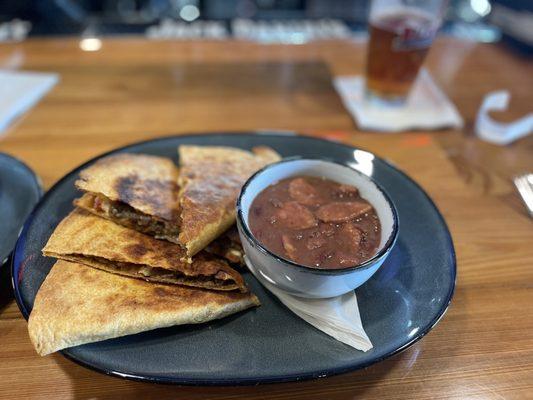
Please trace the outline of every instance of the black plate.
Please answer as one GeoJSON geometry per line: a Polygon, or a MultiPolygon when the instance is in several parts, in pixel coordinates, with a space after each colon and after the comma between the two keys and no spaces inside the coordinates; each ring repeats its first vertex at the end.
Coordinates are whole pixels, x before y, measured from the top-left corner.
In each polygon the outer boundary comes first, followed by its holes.
{"type": "Polygon", "coordinates": [[[20,232],[26,219],[42,195],[42,191],[40,183],[34,172],[21,161],[5,153],[0,153],[0,215],[2,222],[0,225],[0,265],[4,264],[14,247],[20,232]]]}
{"type": "MultiPolygon", "coordinates": [[[[449,232],[441,215],[431,200],[415,182],[385,161],[352,147],[313,138],[283,134],[212,134],[170,137],[135,144],[115,151],[154,154],[170,157],[178,163],[176,148],[180,144],[223,145],[248,149],[257,145],[269,145],[284,156],[326,157],[364,170],[386,189],[398,209],[400,222],[399,238],[389,258],[373,278],[356,291],[363,323],[375,347],[366,354],[341,343],[314,328],[293,314],[260,286],[248,272],[244,278],[262,301],[262,306],[224,319],[195,326],[172,327],[67,349],[62,354],[83,365],[108,374],[134,379],[169,383],[207,385],[229,385],[289,381],[328,376],[364,367],[386,358],[404,349],[425,335],[442,317],[452,297],[456,272],[454,248],[449,232]]],[[[73,184],[80,169],[95,160],[91,160],[62,179],[48,192],[28,220],[16,248],[13,264],[14,288],[19,306],[26,319],[31,309],[36,293],[55,260],[40,256],[40,252],[55,226],[72,209],[71,202],[77,195],[73,184]]]]}

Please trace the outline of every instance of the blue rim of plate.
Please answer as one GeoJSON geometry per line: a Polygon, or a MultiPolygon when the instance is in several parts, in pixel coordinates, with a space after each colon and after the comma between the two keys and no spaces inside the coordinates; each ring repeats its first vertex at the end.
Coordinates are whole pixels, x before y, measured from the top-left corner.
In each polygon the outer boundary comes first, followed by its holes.
{"type": "MultiPolygon", "coordinates": [[[[0,158],[3,158],[15,163],[21,167],[28,175],[32,179],[34,188],[37,194],[37,201],[33,205],[32,211],[26,220],[30,217],[33,212],[33,209],[39,204],[43,197],[44,191],[42,183],[40,179],[36,173],[24,162],[18,158],[10,154],[4,152],[0,152],[0,158]]],[[[12,263],[12,256],[18,240],[22,234],[26,222],[24,224],[19,232],[15,246],[0,262],[0,268],[9,263],[12,263]]]]}
{"type": "MultiPolygon", "coordinates": [[[[83,361],[71,356],[64,351],[59,351],[63,356],[81,366],[102,374],[135,381],[174,385],[201,386],[248,386],[252,385],[301,381],[327,377],[363,369],[389,358],[405,350],[420,340],[436,326],[443,317],[448,309],[454,294],[456,284],[457,270],[456,255],[452,238],[445,220],[433,201],[420,185],[404,172],[381,157],[375,156],[379,160],[411,182],[424,196],[436,213],[445,231],[453,262],[451,272],[452,283],[441,308],[427,325],[408,341],[394,350],[368,362],[359,364],[354,367],[332,369],[325,372],[316,373],[286,375],[282,377],[266,378],[257,379],[253,378],[237,379],[211,379],[207,380],[170,378],[138,375],[102,368],[96,365],[83,361]]],[[[11,262],[11,277],[16,303],[24,318],[28,321],[29,313],[22,301],[17,280],[19,270],[15,264],[16,256],[37,210],[46,202],[49,194],[69,177],[101,158],[139,145],[180,138],[189,139],[227,135],[240,135],[247,136],[266,135],[280,138],[288,136],[294,136],[321,143],[331,143],[331,141],[290,131],[261,131],[237,131],[174,135],[140,141],[119,147],[94,157],[70,171],[55,183],[44,195],[37,204],[27,219],[17,241],[11,262]]],[[[333,143],[348,150],[353,150],[357,148],[338,142],[333,143]]]]}
{"type": "Polygon", "coordinates": [[[0,158],[5,158],[18,164],[31,176],[40,195],[42,196],[44,192],[41,180],[40,179],[37,175],[25,162],[14,156],[10,154],[4,152],[0,152],[0,158]]]}

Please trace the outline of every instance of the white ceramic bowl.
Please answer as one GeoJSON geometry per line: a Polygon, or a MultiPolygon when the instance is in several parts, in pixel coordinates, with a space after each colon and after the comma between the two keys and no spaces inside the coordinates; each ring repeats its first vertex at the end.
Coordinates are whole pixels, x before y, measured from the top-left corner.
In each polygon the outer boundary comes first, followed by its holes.
{"type": "Polygon", "coordinates": [[[329,298],[349,292],[366,282],[378,269],[386,259],[395,243],[398,232],[398,219],[396,209],[386,192],[366,175],[345,165],[318,159],[307,159],[291,158],[269,165],[250,177],[243,187],[237,201],[237,224],[242,244],[252,272],[260,281],[266,281],[270,284],[293,295],[309,298],[329,298]],[[248,222],[249,210],[255,197],[265,188],[283,179],[299,175],[323,177],[340,183],[354,186],[358,188],[362,197],[371,203],[375,209],[381,224],[381,240],[376,254],[368,260],[360,264],[340,269],[319,269],[300,265],[275,254],[262,245],[252,234],[248,222]]]}

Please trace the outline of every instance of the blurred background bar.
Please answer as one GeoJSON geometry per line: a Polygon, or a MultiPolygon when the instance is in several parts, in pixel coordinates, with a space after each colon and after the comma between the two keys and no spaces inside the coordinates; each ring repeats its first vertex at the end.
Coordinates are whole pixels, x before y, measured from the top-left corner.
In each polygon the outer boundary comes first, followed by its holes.
{"type": "MultiPolygon", "coordinates": [[[[135,0],[1,0],[0,5],[0,41],[20,41],[29,36],[78,35],[89,37],[112,35],[144,35],[150,38],[169,39],[217,39],[234,38],[269,43],[283,43],[298,44],[320,39],[365,37],[367,28],[368,0],[135,0]]],[[[530,52],[533,44],[533,1],[511,0],[451,0],[442,33],[448,35],[480,42],[495,42],[503,39],[515,44],[524,51],[530,52]]]]}

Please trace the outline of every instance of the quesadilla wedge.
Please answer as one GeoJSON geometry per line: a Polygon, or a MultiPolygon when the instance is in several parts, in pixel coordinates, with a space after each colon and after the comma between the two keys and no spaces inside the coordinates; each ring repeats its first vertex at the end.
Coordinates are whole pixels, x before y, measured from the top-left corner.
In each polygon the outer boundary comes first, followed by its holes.
{"type": "Polygon", "coordinates": [[[266,165],[280,159],[279,154],[267,147],[255,147],[251,152],[240,149],[227,147],[182,145],[178,148],[180,164],[178,184],[180,188],[179,198],[180,206],[181,227],[178,240],[186,249],[189,256],[194,255],[229,228],[235,221],[235,202],[242,185],[255,172],[266,165]]]}
{"type": "Polygon", "coordinates": [[[124,336],[164,327],[185,324],[195,324],[221,318],[259,304],[257,297],[250,293],[228,292],[217,292],[174,285],[155,284],[111,274],[79,264],[58,260],[51,270],[38,291],[30,317],[28,327],[30,338],[37,352],[43,356],[68,347],[124,336]]]}
{"type": "MultiPolygon", "coordinates": [[[[244,266],[243,251],[236,227],[232,227],[208,245],[205,250],[210,253],[226,259],[229,263],[244,266]]],[[[132,229],[149,234],[155,237],[168,240],[174,243],[177,242],[177,236],[166,236],[156,232],[144,229],[144,226],[136,223],[131,223],[134,219],[118,219],[114,218],[114,212],[106,212],[108,208],[95,206],[95,200],[100,198],[87,193],[80,198],[74,200],[74,205],[80,208],[96,215],[110,220],[132,229]]],[[[138,212],[136,215],[140,215],[138,212]]]]}
{"type": "Polygon", "coordinates": [[[99,217],[80,209],[75,209],[58,225],[43,249],[43,255],[80,263],[113,273],[146,280],[153,282],[167,283],[218,290],[239,290],[243,292],[248,290],[241,275],[229,266],[225,260],[203,251],[194,257],[191,263],[184,261],[185,252],[181,246],[163,240],[159,240],[99,217]]]}
{"type": "Polygon", "coordinates": [[[75,201],[75,205],[122,225],[156,237],[177,243],[180,224],[180,216],[178,196],[178,170],[174,163],[168,158],[139,154],[118,154],[102,158],[80,172],[79,178],[74,185],[80,190],[84,192],[83,196],[75,201]]]}

